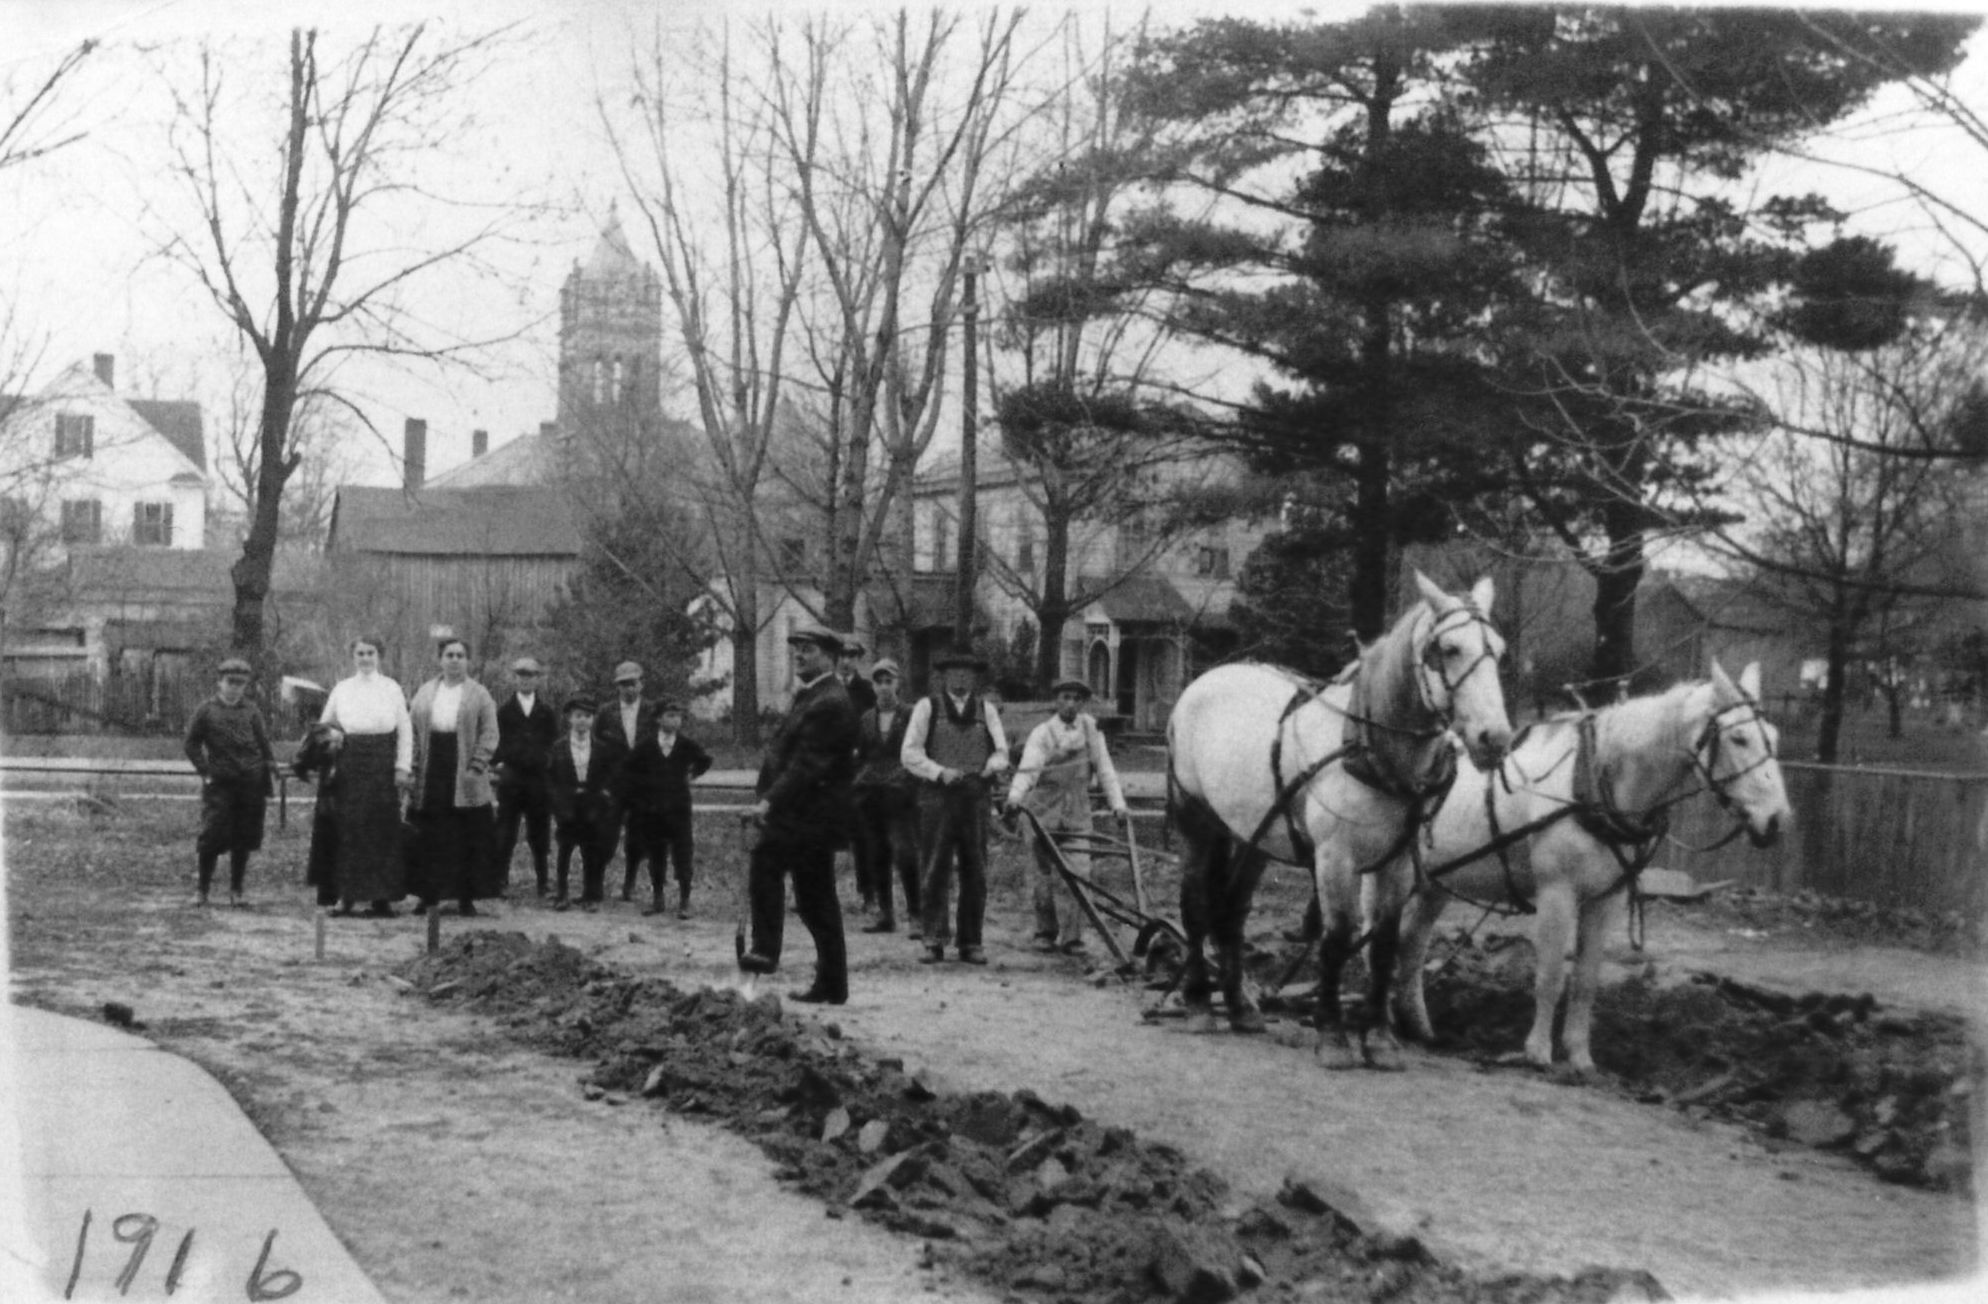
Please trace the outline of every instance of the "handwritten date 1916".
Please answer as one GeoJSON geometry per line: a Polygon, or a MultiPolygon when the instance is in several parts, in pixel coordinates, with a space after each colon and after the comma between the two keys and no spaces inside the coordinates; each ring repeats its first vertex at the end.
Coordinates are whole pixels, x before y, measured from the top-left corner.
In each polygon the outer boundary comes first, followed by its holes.
{"type": "MultiPolygon", "coordinates": [[[[129,1293],[161,1227],[158,1218],[146,1213],[126,1213],[112,1222],[112,1239],[133,1247],[115,1282],[120,1297],[129,1293]]],[[[303,1285],[303,1277],[295,1271],[268,1267],[277,1232],[273,1228],[267,1234],[245,1284],[245,1299],[256,1302],[281,1300],[297,1292],[303,1285]]],[[[190,1228],[181,1237],[162,1281],[167,1297],[177,1292],[195,1242],[196,1229],[190,1228]]],[[[63,1299],[71,1299],[84,1269],[94,1212],[86,1208],[81,1221],[74,1258],[63,1299]]]]}

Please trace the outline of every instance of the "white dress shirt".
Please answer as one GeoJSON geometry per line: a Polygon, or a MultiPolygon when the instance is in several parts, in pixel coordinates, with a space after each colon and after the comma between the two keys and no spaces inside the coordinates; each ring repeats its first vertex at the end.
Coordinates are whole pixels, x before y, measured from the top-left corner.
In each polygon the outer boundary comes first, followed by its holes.
{"type": "MultiPolygon", "coordinates": [[[[936,783],[940,780],[945,768],[927,755],[926,748],[931,726],[932,698],[922,696],[912,709],[901,753],[901,759],[907,771],[917,777],[936,783]]],[[[998,775],[1009,768],[1009,745],[998,713],[992,701],[982,697],[983,717],[994,748],[981,772],[988,776],[998,775]]],[[[949,697],[955,711],[963,709],[968,697],[949,697]]]]}

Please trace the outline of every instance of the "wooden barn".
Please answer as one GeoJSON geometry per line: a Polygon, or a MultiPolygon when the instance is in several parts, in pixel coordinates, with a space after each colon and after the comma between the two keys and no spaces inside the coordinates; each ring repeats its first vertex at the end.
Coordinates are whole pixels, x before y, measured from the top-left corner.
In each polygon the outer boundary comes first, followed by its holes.
{"type": "Polygon", "coordinates": [[[556,488],[497,485],[464,488],[345,486],[338,490],[326,546],[329,575],[328,624],[334,627],[327,655],[362,632],[384,639],[388,674],[415,683],[432,668],[431,634],[440,626],[470,641],[475,663],[487,662],[514,633],[539,624],[581,564],[582,539],[565,496],[556,488]]]}

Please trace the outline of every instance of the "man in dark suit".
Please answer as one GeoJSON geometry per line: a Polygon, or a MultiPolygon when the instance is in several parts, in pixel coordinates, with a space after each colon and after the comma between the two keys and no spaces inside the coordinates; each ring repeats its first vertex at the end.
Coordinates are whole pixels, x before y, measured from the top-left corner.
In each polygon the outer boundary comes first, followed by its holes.
{"type": "Polygon", "coordinates": [[[548,802],[556,830],[558,862],[555,911],[569,908],[569,873],[573,851],[579,850],[582,864],[581,909],[590,912],[597,910],[603,898],[605,868],[612,851],[616,817],[618,777],[615,754],[594,738],[595,710],[592,700],[576,696],[564,705],[568,731],[551,747],[547,769],[548,802]]]}
{"type": "Polygon", "coordinates": [[[694,844],[690,782],[710,769],[713,758],[699,743],[681,733],[684,715],[681,704],[667,698],[658,705],[656,730],[637,742],[624,771],[623,784],[635,821],[641,826],[641,842],[649,857],[653,903],[642,912],[645,916],[663,914],[666,862],[674,861],[678,894],[677,918],[687,919],[693,868],[694,844]]]}
{"type": "Polygon", "coordinates": [[[801,1003],[843,1004],[847,998],[847,964],[842,915],[835,891],[834,851],[846,842],[858,721],[848,696],[832,670],[842,641],[826,629],[803,629],[788,639],[799,684],[788,712],[769,745],[756,784],[758,799],[751,813],[761,830],[747,869],[752,921],[752,945],[739,964],[748,973],[772,973],[779,965],[785,909],[784,875],[793,874],[795,910],[813,938],[818,959],[813,984],[790,998],[801,1003]]]}
{"type": "Polygon", "coordinates": [[[547,892],[550,821],[546,789],[546,766],[552,747],[560,733],[560,720],[552,705],[537,696],[543,667],[535,658],[521,657],[511,666],[516,690],[497,709],[498,741],[493,757],[498,827],[495,855],[501,869],[500,882],[506,882],[522,819],[527,843],[533,857],[537,895],[543,897],[547,892]]]}
{"type": "MultiPolygon", "coordinates": [[[[866,647],[852,631],[837,634],[843,645],[835,659],[834,674],[848,693],[859,722],[877,705],[877,694],[870,680],[859,669],[866,647]]],[[[850,855],[855,883],[863,912],[869,915],[876,907],[876,884],[867,876],[867,867],[874,859],[875,851],[870,845],[870,828],[857,801],[848,812],[850,830],[850,855]]],[[[890,914],[886,898],[885,915],[890,914]]]]}
{"type": "MultiPolygon", "coordinates": [[[[632,661],[625,661],[616,666],[613,677],[618,697],[597,712],[594,730],[595,741],[615,754],[617,770],[624,765],[635,744],[656,729],[654,706],[642,697],[643,667],[632,661]]],[[[621,839],[624,862],[624,883],[621,900],[631,901],[640,863],[647,853],[642,844],[640,824],[626,800],[626,793],[618,791],[614,837],[621,839]]],[[[609,842],[609,857],[613,854],[613,839],[609,842]]]]}

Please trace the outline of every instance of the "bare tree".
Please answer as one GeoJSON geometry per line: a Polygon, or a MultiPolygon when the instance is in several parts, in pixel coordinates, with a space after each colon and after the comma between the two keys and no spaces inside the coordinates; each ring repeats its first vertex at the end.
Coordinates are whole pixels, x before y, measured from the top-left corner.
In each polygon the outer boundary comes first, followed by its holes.
{"type": "Polygon", "coordinates": [[[816,409],[824,419],[828,458],[821,511],[828,546],[824,617],[838,628],[854,625],[856,600],[888,532],[902,533],[901,500],[936,431],[963,264],[987,239],[985,221],[1008,178],[1000,169],[1030,108],[1019,100],[1018,74],[1028,55],[1018,44],[1022,13],[988,11],[971,30],[962,16],[934,12],[921,22],[900,11],[859,28],[814,16],[790,30],[774,23],[761,30],[768,63],[767,95],[776,141],[826,288],[802,305],[816,409]]]}
{"type": "MultiPolygon", "coordinates": [[[[357,467],[354,449],[360,431],[350,411],[318,391],[301,397],[292,415],[288,442],[297,464],[287,481],[279,510],[278,547],[321,549],[328,533],[338,485],[352,479],[357,467]]],[[[220,493],[209,506],[210,538],[215,526],[238,525],[230,543],[239,544],[254,516],[263,446],[261,424],[263,375],[252,357],[240,350],[232,360],[225,402],[210,424],[210,460],[220,493]]]]}
{"type": "Polygon", "coordinates": [[[415,315],[408,293],[440,269],[476,266],[515,210],[459,204],[422,184],[425,165],[463,125],[459,94],[491,54],[498,34],[446,41],[420,25],[372,31],[342,55],[325,51],[315,30],[292,30],[275,121],[265,129],[244,111],[229,74],[244,61],[202,45],[191,78],[171,83],[175,107],[167,141],[167,169],[191,199],[198,218],[167,234],[163,252],[190,272],[254,354],[262,373],[252,505],[241,557],[235,564],[232,646],[255,657],[265,653],[264,619],[286,488],[304,461],[294,428],[299,406],[313,400],[342,405],[370,429],[365,416],[338,387],[338,363],[357,354],[412,363],[469,365],[478,351],[508,335],[467,339],[415,315]]]}
{"type": "Polygon", "coordinates": [[[1756,574],[1758,595],[1824,636],[1827,664],[1817,755],[1825,764],[1835,760],[1851,668],[1859,663],[1907,660],[1943,611],[1956,601],[1983,597],[1966,573],[1956,546],[1965,521],[1964,476],[1955,461],[1924,457],[1928,430],[1950,428],[1966,410],[1985,356],[1977,334],[1964,326],[1922,322],[1886,347],[1856,352],[1824,348],[1792,351],[1785,357],[1771,401],[1775,424],[1749,456],[1739,457],[1728,497],[1749,505],[1743,522],[1718,532],[1715,547],[1756,574]]]}
{"type": "MultiPolygon", "coordinates": [[[[720,31],[680,59],[658,29],[650,49],[635,61],[632,123],[604,104],[601,114],[650,237],[683,350],[701,447],[674,450],[610,429],[593,432],[595,470],[611,472],[619,486],[614,510],[695,518],[704,555],[682,557],[683,564],[720,577],[711,592],[734,653],[733,713],[736,741],[748,746],[758,742],[757,640],[764,622],[759,593],[769,548],[758,509],[783,408],[788,350],[808,262],[809,235],[787,184],[776,170],[771,124],[739,75],[730,30],[720,31]],[[705,179],[717,177],[715,195],[705,179]]],[[[669,529],[654,536],[665,541],[681,535],[669,529]]]]}

